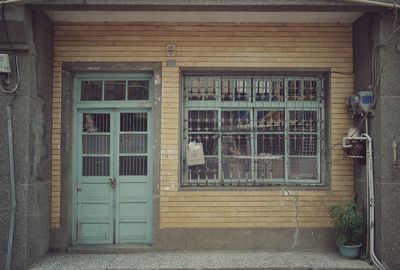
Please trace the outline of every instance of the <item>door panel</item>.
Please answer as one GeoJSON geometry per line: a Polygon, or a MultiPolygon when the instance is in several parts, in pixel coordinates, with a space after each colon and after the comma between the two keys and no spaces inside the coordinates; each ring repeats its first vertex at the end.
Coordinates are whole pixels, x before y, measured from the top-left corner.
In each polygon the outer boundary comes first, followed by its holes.
{"type": "Polygon", "coordinates": [[[81,243],[83,244],[87,244],[100,243],[98,244],[107,243],[112,243],[107,240],[112,239],[112,232],[109,228],[109,223],[82,223],[79,231],[80,235],[81,243]]]}
{"type": "Polygon", "coordinates": [[[119,182],[120,188],[120,190],[119,199],[123,201],[142,202],[146,202],[148,190],[147,189],[147,183],[129,182],[128,183],[126,179],[124,182],[122,178],[119,182]]]}
{"type": "Polygon", "coordinates": [[[91,221],[102,222],[108,219],[108,218],[111,214],[109,210],[108,204],[83,204],[82,207],[82,221],[85,222],[91,221]]]}
{"type": "Polygon", "coordinates": [[[102,112],[84,112],[78,113],[79,121],[78,150],[78,188],[77,192],[78,214],[77,222],[78,222],[77,232],[78,244],[92,244],[113,243],[114,222],[113,215],[113,191],[110,187],[110,182],[109,177],[113,174],[112,155],[113,149],[111,128],[113,121],[111,112],[100,111],[102,112]]]}
{"type": "Polygon", "coordinates": [[[132,203],[126,202],[121,202],[120,205],[120,221],[127,220],[131,219],[139,222],[143,222],[146,220],[147,214],[147,204],[145,203],[138,203],[136,202],[132,203]]]}
{"type": "Polygon", "coordinates": [[[134,223],[128,222],[120,222],[119,225],[119,239],[120,239],[119,243],[144,243],[146,240],[146,236],[148,228],[148,226],[146,222],[138,223],[139,222],[134,223]]]}
{"type": "Polygon", "coordinates": [[[143,109],[125,111],[114,109],[116,110],[85,110],[78,113],[79,122],[78,147],[78,190],[77,194],[78,224],[77,232],[78,244],[134,243],[150,243],[152,230],[152,208],[151,201],[152,197],[151,172],[151,129],[151,115],[150,111],[143,109]],[[110,179],[116,182],[112,185],[110,179]]]}
{"type": "Polygon", "coordinates": [[[151,182],[149,165],[150,133],[150,113],[146,111],[124,112],[119,112],[118,148],[119,152],[117,199],[117,203],[116,207],[117,211],[116,221],[117,227],[116,232],[117,242],[122,243],[137,243],[150,242],[151,226],[151,191],[151,182]]]}

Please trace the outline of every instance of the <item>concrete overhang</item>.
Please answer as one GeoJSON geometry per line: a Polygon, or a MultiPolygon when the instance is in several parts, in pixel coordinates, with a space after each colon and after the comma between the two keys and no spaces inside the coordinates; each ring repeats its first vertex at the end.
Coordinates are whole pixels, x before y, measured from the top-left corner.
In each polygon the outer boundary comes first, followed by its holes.
{"type": "Polygon", "coordinates": [[[79,10],[84,11],[226,11],[275,12],[296,11],[300,12],[304,11],[323,12],[346,12],[357,11],[370,12],[383,10],[384,8],[375,5],[356,3],[346,0],[26,0],[26,2],[32,9],[36,9],[52,11],[75,11],[79,10]]]}
{"type": "Polygon", "coordinates": [[[366,12],[376,12],[386,9],[378,6],[350,2],[345,0],[30,0],[28,6],[31,10],[41,10],[47,13],[53,21],[86,22],[244,22],[301,23],[352,23],[366,12]]]}
{"type": "Polygon", "coordinates": [[[53,21],[64,22],[225,22],[248,23],[256,22],[275,23],[352,23],[364,14],[362,12],[301,12],[297,11],[275,12],[269,12],[215,11],[205,11],[201,12],[189,11],[45,11],[53,21]]]}

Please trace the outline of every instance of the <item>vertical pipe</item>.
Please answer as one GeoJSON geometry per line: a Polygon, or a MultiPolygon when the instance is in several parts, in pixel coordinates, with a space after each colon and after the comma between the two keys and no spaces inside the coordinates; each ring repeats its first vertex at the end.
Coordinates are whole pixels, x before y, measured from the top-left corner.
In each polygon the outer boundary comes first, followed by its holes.
{"type": "Polygon", "coordinates": [[[11,199],[11,212],[8,244],[6,262],[6,270],[10,270],[12,254],[13,241],[14,233],[15,220],[16,202],[15,180],[14,167],[14,156],[13,141],[12,124],[12,120],[11,101],[7,106],[7,113],[8,133],[9,153],[10,173],[10,177],[11,199]]]}
{"type": "MultiPolygon", "coordinates": [[[[366,258],[369,258],[370,250],[370,225],[371,227],[370,218],[370,206],[369,208],[370,203],[369,184],[368,182],[370,178],[369,175],[369,170],[370,172],[368,160],[369,160],[369,155],[372,150],[369,145],[369,141],[370,141],[366,135],[365,137],[367,138],[366,145],[367,149],[366,150],[366,159],[367,157],[366,166],[366,178],[367,196],[366,200],[367,204],[367,234],[366,253],[366,258]]],[[[365,121],[365,133],[369,135],[368,122],[368,116],[366,116],[365,121]]],[[[371,155],[372,157],[372,152],[371,155]]]]}
{"type": "Polygon", "coordinates": [[[372,142],[372,138],[366,133],[362,134],[367,140],[367,177],[368,211],[368,230],[369,250],[368,254],[374,265],[380,270],[385,270],[385,268],[376,256],[374,248],[375,242],[375,206],[374,189],[373,166],[372,142]]]}

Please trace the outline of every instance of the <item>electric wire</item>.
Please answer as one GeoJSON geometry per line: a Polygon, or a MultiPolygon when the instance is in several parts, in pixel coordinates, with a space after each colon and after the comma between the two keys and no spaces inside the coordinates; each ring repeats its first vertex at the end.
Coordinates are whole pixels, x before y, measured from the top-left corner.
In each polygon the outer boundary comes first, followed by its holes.
{"type": "Polygon", "coordinates": [[[2,0],[1,3],[3,4],[7,4],[21,2],[25,2],[25,0],[2,0]]]}
{"type": "Polygon", "coordinates": [[[2,6],[2,25],[4,29],[4,32],[10,47],[10,49],[13,49],[13,46],[10,38],[9,35],[6,24],[5,19],[5,3],[4,1],[6,0],[4,0],[1,2],[2,6]]]}
{"type": "Polygon", "coordinates": [[[399,31],[400,29],[400,25],[398,26],[397,27],[398,15],[398,10],[397,10],[400,5],[394,0],[392,0],[395,12],[395,18],[393,22],[392,32],[383,41],[379,41],[373,48],[372,53],[371,67],[372,79],[372,90],[374,95],[374,99],[376,99],[376,96],[379,90],[379,86],[381,79],[382,68],[379,68],[380,63],[379,58],[379,52],[381,48],[395,43],[400,40],[400,37],[396,37],[396,35],[399,31]]]}
{"type": "Polygon", "coordinates": [[[0,85],[0,89],[3,93],[8,94],[12,94],[16,92],[19,87],[20,81],[20,73],[18,60],[18,56],[14,55],[15,57],[15,63],[17,75],[17,82],[13,88],[11,89],[6,89],[1,83],[0,85]]]}
{"type": "MultiPolygon", "coordinates": [[[[17,75],[17,82],[15,86],[11,90],[7,89],[0,84],[0,88],[3,93],[10,94],[14,93],[19,87],[20,81],[19,65],[18,56],[14,53],[13,53],[15,60],[16,69],[17,75]]],[[[5,20],[5,7],[4,2],[5,1],[1,2],[2,8],[1,15],[2,13],[2,24],[6,38],[9,44],[10,49],[12,50],[14,49],[9,34],[5,20]]]]}
{"type": "MultiPolygon", "coordinates": [[[[395,8],[395,17],[394,21],[397,22],[398,14],[398,10],[399,9],[395,8]]],[[[396,27],[396,23],[394,23],[392,29],[392,31],[395,31],[396,27]]],[[[397,3],[395,2],[394,4],[396,8],[397,4],[397,3]]]]}
{"type": "MultiPolygon", "coordinates": [[[[19,61],[17,54],[13,53],[16,68],[17,76],[17,81],[15,85],[12,89],[8,89],[1,84],[0,85],[0,91],[6,94],[12,94],[17,91],[18,87],[19,89],[20,81],[19,61]]],[[[2,21],[1,19],[3,29],[11,51],[13,51],[13,45],[11,41],[6,23],[5,18],[5,5],[3,0],[1,3],[0,1],[1,7],[1,11],[2,21]]]]}

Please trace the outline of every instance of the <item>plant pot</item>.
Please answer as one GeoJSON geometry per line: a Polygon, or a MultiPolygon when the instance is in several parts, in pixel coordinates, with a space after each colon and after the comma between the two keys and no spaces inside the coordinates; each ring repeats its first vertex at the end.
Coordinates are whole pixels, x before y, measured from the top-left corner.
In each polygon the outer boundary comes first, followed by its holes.
{"type": "Polygon", "coordinates": [[[342,257],[349,259],[353,259],[358,257],[362,244],[349,246],[343,245],[339,245],[338,243],[339,252],[342,257]]]}

